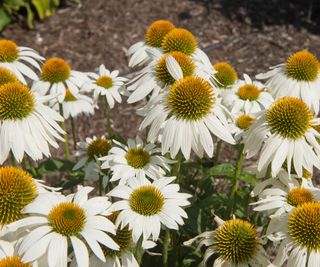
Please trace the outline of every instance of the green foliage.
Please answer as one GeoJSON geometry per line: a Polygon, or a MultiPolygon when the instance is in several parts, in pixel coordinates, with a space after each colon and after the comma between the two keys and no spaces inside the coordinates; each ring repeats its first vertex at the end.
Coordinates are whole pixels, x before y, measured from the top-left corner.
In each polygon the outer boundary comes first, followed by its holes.
{"type": "MultiPolygon", "coordinates": [[[[42,20],[49,16],[53,15],[55,9],[59,7],[61,0],[2,0],[0,3],[0,32],[11,22],[13,17],[15,13],[22,11],[26,14],[26,18],[28,26],[32,29],[32,25],[35,14],[42,20]]],[[[79,3],[80,0],[70,0],[74,2],[79,3]]]]}

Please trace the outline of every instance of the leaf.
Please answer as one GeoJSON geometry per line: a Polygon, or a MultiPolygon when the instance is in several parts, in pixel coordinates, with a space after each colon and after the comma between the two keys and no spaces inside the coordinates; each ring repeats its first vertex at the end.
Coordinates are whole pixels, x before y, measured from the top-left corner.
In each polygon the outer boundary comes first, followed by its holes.
{"type": "Polygon", "coordinates": [[[32,0],[32,4],[33,4],[41,20],[45,19],[44,18],[49,16],[53,14],[54,10],[54,3],[50,0],[32,0]]]}
{"type": "Polygon", "coordinates": [[[246,172],[242,172],[239,178],[241,180],[253,186],[255,186],[257,182],[257,177],[253,174],[246,172]]]}
{"type": "Polygon", "coordinates": [[[70,172],[74,166],[76,164],[74,163],[66,160],[54,159],[50,158],[52,159],[48,159],[42,162],[37,169],[39,174],[39,175],[51,173],[60,172],[70,172]]]}
{"type": "Polygon", "coordinates": [[[217,165],[205,170],[205,177],[208,178],[211,176],[222,176],[233,177],[234,175],[235,170],[234,166],[230,163],[224,163],[217,165]]]}
{"type": "Polygon", "coordinates": [[[0,31],[2,31],[5,27],[6,26],[11,22],[11,18],[9,14],[3,9],[5,8],[0,7],[0,31]]]}

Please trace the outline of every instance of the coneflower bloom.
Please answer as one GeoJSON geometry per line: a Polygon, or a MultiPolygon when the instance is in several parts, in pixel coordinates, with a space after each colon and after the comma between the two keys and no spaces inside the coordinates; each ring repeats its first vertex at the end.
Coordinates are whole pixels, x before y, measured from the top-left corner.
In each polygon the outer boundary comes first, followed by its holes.
{"type": "Polygon", "coordinates": [[[22,261],[21,257],[17,254],[15,243],[16,242],[12,243],[2,240],[0,240],[0,266],[3,267],[15,266],[20,267],[37,267],[39,266],[37,262],[30,264],[23,261],[22,261]]]}
{"type": "Polygon", "coordinates": [[[215,79],[213,81],[216,87],[220,89],[225,90],[231,89],[234,84],[236,83],[238,79],[238,75],[234,68],[229,64],[225,62],[219,62],[215,64],[214,63],[213,67],[216,71],[215,76],[214,74],[215,79]]]}
{"type": "Polygon", "coordinates": [[[320,65],[316,56],[307,51],[299,51],[289,57],[285,63],[272,67],[270,71],[266,73],[257,75],[257,79],[266,79],[266,86],[274,98],[280,98],[284,96],[291,96],[301,98],[311,109],[316,114],[318,114],[319,110],[320,90],[319,92],[320,82],[320,65]]]}
{"type": "Polygon", "coordinates": [[[233,134],[234,138],[237,142],[241,142],[244,140],[242,140],[245,134],[252,124],[256,122],[256,115],[254,114],[236,113],[238,114],[232,114],[233,119],[232,121],[229,125],[230,132],[233,134]]]}

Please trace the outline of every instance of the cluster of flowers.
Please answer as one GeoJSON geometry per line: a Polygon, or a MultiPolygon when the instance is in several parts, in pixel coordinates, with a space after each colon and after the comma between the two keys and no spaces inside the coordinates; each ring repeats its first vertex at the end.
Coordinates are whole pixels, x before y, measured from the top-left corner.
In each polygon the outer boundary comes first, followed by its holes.
{"type": "Polygon", "coordinates": [[[266,234],[260,237],[252,223],[235,217],[225,222],[216,215],[217,229],[203,233],[183,244],[191,245],[200,239],[199,248],[203,245],[208,247],[203,258],[203,265],[215,254],[214,266],[280,266],[289,258],[288,264],[294,266],[318,266],[320,259],[320,191],[312,185],[313,167],[320,169],[319,121],[320,81],[320,65],[318,59],[308,51],[300,51],[289,57],[287,61],[256,77],[259,81],[255,81],[245,74],[241,80],[232,66],[224,62],[212,64],[206,54],[199,48],[197,39],[188,30],[175,27],[170,21],[160,20],[151,24],[146,32],[145,41],[134,44],[127,52],[130,67],[140,67],[132,81],[118,76],[118,71],[111,72],[101,65],[98,73],[85,73],[72,70],[67,62],[60,58],[45,59],[32,49],[18,46],[10,40],[0,40],[0,164],[4,163],[11,153],[14,159],[19,162],[28,157],[37,160],[50,156],[49,146],[58,147],[56,139],[61,140],[65,132],[64,120],[83,114],[93,114],[100,95],[104,98],[108,113],[116,102],[121,103],[121,95],[128,96],[127,103],[133,103],[143,100],[145,105],[136,112],[144,118],[139,129],[147,131],[147,144],[138,136],[125,144],[104,136],[89,138],[78,144],[77,157],[81,157],[73,170],[84,169],[86,179],[99,180],[100,196],[88,198],[94,187],[78,186],[76,193],[65,196],[56,188],[48,187],[18,167],[0,167],[0,266],[46,266],[55,267],[78,266],[139,266],[133,250],[153,248],[162,228],[178,230],[188,216],[184,209],[188,206],[191,195],[180,192],[179,180],[173,183],[179,173],[171,170],[171,165],[179,163],[182,156],[188,161],[194,152],[200,158],[214,156],[216,141],[238,146],[240,156],[257,157],[256,176],[266,178],[253,189],[252,196],[258,198],[254,210],[268,212],[270,220],[266,234]],[[263,247],[268,238],[278,249],[278,254],[271,264],[263,247]]]}

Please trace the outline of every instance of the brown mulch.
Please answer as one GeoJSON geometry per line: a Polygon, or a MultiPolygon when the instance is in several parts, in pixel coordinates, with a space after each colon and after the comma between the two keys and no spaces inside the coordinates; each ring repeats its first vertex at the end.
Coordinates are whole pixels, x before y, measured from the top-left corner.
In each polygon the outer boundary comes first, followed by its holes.
{"type": "MultiPolygon", "coordinates": [[[[253,75],[266,70],[270,66],[283,62],[289,54],[298,50],[307,49],[314,53],[319,54],[320,40],[319,5],[314,1],[310,0],[314,4],[309,6],[309,0],[300,1],[272,0],[268,1],[252,0],[245,1],[233,0],[198,0],[188,1],[160,0],[156,1],[142,0],[82,0],[82,3],[78,5],[67,2],[51,17],[42,22],[36,22],[33,30],[27,30],[21,21],[9,26],[1,33],[2,37],[15,40],[19,45],[29,46],[37,50],[46,57],[59,56],[69,61],[74,69],[85,71],[93,71],[103,62],[109,69],[119,69],[122,74],[130,72],[124,50],[137,41],[143,39],[146,28],[153,21],[161,18],[170,20],[177,26],[187,28],[192,31],[199,40],[201,47],[206,49],[213,63],[222,60],[227,61],[234,65],[240,75],[244,72],[253,75]]],[[[135,113],[136,106],[123,103],[112,110],[113,128],[125,137],[132,137],[136,135],[140,119],[135,113]]],[[[104,111],[100,108],[93,118],[82,118],[78,130],[80,139],[90,135],[104,133],[104,111]]]]}

